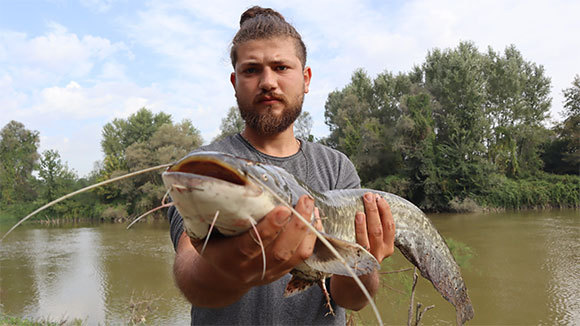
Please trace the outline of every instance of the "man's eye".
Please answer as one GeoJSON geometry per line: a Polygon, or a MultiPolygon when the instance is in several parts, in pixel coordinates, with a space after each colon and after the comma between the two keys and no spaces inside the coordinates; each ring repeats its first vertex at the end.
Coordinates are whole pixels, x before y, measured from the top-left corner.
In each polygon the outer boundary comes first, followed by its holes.
{"type": "Polygon", "coordinates": [[[248,74],[252,74],[257,72],[257,69],[255,68],[248,68],[243,71],[243,72],[248,74]]]}
{"type": "Polygon", "coordinates": [[[288,67],[286,66],[277,66],[277,70],[282,71],[284,71],[288,69],[288,67]]]}

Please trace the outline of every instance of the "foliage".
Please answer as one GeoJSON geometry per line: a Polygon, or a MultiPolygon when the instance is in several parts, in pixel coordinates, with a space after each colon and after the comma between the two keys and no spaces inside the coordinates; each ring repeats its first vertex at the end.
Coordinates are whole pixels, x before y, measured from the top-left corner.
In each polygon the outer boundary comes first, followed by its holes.
{"type": "MultiPolygon", "coordinates": [[[[98,180],[104,180],[158,165],[172,162],[184,156],[190,151],[201,145],[202,141],[199,132],[188,119],[176,124],[172,123],[170,116],[164,113],[159,113],[155,115],[149,110],[143,108],[126,119],[115,119],[112,123],[105,125],[103,131],[104,139],[102,143],[104,153],[106,153],[103,169],[99,173],[98,180]],[[110,152],[114,148],[120,152],[110,152]]],[[[114,184],[101,188],[98,192],[103,199],[117,208],[105,211],[106,218],[117,220],[133,215],[147,211],[158,205],[165,192],[159,173],[153,172],[122,180],[114,184]]]]}
{"type": "MultiPolygon", "coordinates": [[[[78,178],[75,172],[69,169],[66,163],[62,163],[59,152],[55,150],[47,150],[42,153],[38,169],[39,193],[38,201],[43,204],[54,200],[76,189],[76,185],[78,178]]],[[[77,200],[79,198],[75,198],[58,204],[43,212],[43,216],[73,216],[78,217],[84,209],[77,200]]]]}
{"type": "Polygon", "coordinates": [[[11,121],[0,130],[0,207],[4,207],[15,204],[22,201],[29,201],[35,197],[36,193],[33,183],[32,171],[35,169],[39,156],[37,152],[39,144],[39,133],[36,131],[27,130],[22,123],[15,121],[11,121]]]}
{"type": "Polygon", "coordinates": [[[488,155],[491,160],[501,172],[509,176],[526,176],[526,173],[534,173],[540,170],[542,164],[538,150],[541,143],[547,136],[547,131],[542,124],[548,117],[548,111],[551,104],[550,91],[550,79],[544,75],[544,68],[533,63],[525,61],[517,49],[512,45],[505,49],[503,57],[489,48],[486,63],[487,85],[486,108],[492,128],[487,136],[488,150],[488,155]]]}
{"type": "MultiPolygon", "coordinates": [[[[2,129],[0,145],[4,148],[0,157],[2,181],[1,186],[2,198],[0,202],[1,218],[22,217],[39,207],[61,196],[100,181],[141,169],[171,162],[184,156],[193,149],[201,145],[202,141],[199,132],[188,119],[174,125],[169,115],[162,113],[154,114],[144,108],[126,119],[116,119],[104,126],[102,146],[106,155],[103,162],[95,165],[94,171],[87,178],[80,178],[62,161],[59,153],[55,150],[44,151],[40,157],[36,152],[38,145],[38,133],[26,130],[22,124],[14,121],[2,129]],[[37,178],[31,173],[37,171],[37,178]],[[11,170],[11,166],[17,167],[11,170]]],[[[39,214],[40,218],[102,218],[119,221],[137,213],[146,212],[158,204],[165,192],[159,173],[150,173],[115,183],[92,192],[82,193],[53,206],[39,214]]]]}
{"type": "Polygon", "coordinates": [[[563,176],[542,173],[533,178],[515,180],[501,175],[492,175],[492,186],[488,189],[486,194],[478,199],[486,206],[491,207],[517,209],[532,209],[580,207],[580,176],[570,175],[561,175],[563,176]]]}
{"type": "Polygon", "coordinates": [[[242,132],[245,126],[244,120],[243,120],[237,107],[231,107],[228,112],[227,116],[222,119],[220,128],[221,132],[213,141],[217,141],[222,139],[228,136],[236,134],[242,132]]]}
{"type": "MultiPolygon", "coordinates": [[[[478,211],[484,203],[495,205],[494,201],[485,199],[496,186],[491,176],[501,176],[515,181],[542,177],[547,149],[546,139],[556,138],[560,147],[551,147],[552,151],[562,153],[565,148],[573,148],[568,153],[578,153],[574,148],[561,143],[567,134],[577,141],[580,137],[569,127],[559,134],[545,128],[551,101],[549,94],[551,82],[542,66],[526,60],[513,44],[500,53],[490,49],[481,53],[472,42],[461,42],[455,49],[434,49],[428,53],[423,64],[415,67],[408,73],[393,74],[387,71],[381,73],[373,80],[361,69],[354,71],[350,84],[329,94],[325,107],[325,121],[331,131],[324,143],[347,154],[356,166],[364,186],[390,191],[408,198],[423,209],[431,211],[478,211]]],[[[573,88],[564,91],[573,100],[576,93],[573,88]]],[[[561,169],[565,165],[563,161],[554,163],[561,169]]],[[[573,200],[566,205],[575,205],[573,200]]]]}
{"type": "Polygon", "coordinates": [[[555,136],[550,137],[544,144],[545,149],[542,158],[545,164],[545,171],[560,174],[580,174],[580,76],[576,75],[571,87],[563,90],[565,98],[564,103],[564,121],[554,127],[552,131],[555,136]]]}

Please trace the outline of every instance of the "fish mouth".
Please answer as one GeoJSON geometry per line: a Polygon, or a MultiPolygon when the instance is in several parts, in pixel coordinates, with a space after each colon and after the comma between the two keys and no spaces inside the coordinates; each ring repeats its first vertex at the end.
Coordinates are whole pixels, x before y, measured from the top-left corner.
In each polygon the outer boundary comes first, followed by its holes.
{"type": "Polygon", "coordinates": [[[233,184],[241,186],[248,186],[249,184],[248,178],[238,169],[215,157],[211,156],[204,156],[192,155],[185,158],[168,168],[166,172],[179,172],[193,174],[218,179],[233,184]]]}

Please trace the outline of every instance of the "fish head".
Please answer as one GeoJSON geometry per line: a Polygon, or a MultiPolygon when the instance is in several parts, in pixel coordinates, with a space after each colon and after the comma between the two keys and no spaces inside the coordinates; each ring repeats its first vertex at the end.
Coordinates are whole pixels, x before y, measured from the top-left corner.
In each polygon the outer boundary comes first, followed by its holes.
{"type": "Polygon", "coordinates": [[[207,226],[212,223],[217,211],[220,211],[215,223],[216,228],[224,235],[235,235],[247,230],[275,207],[275,201],[270,192],[264,190],[262,185],[256,183],[250,176],[255,174],[255,163],[223,153],[215,152],[196,152],[185,157],[168,168],[162,175],[163,182],[168,189],[174,204],[183,218],[185,227],[196,228],[200,230],[189,230],[188,234],[193,234],[199,238],[203,238],[207,232],[207,226]]]}

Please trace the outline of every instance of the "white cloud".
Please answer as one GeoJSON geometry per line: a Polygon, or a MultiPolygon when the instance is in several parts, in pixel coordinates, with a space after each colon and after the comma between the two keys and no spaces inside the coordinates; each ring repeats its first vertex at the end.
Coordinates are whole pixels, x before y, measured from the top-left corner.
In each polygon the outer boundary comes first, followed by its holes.
{"type": "Polygon", "coordinates": [[[48,26],[48,31],[43,35],[30,37],[25,33],[4,30],[0,30],[0,62],[5,68],[0,68],[0,72],[9,73],[19,87],[36,87],[48,83],[57,83],[67,78],[79,79],[87,77],[92,71],[96,64],[100,63],[120,53],[129,58],[131,54],[123,42],[113,43],[105,38],[88,35],[80,37],[76,34],[70,32],[63,26],[57,23],[51,22],[48,26]]]}

